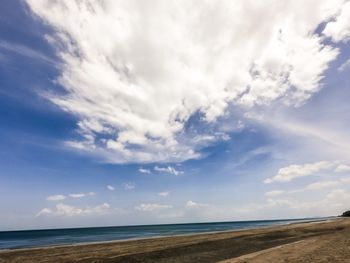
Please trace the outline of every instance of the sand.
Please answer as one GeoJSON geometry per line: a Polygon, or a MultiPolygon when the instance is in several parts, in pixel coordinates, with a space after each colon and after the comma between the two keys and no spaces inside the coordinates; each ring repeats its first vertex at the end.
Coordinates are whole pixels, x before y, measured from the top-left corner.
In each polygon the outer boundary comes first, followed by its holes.
{"type": "Polygon", "coordinates": [[[0,262],[111,262],[226,262],[256,262],[350,262],[350,219],[342,218],[324,222],[303,223],[259,229],[182,236],[126,241],[61,246],[42,248],[9,250],[0,252],[0,262]]]}

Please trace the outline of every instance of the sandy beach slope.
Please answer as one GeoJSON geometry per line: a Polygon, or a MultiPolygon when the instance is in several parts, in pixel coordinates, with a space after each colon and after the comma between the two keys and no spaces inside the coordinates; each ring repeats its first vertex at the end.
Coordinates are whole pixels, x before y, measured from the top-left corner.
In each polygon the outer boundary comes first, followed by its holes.
{"type": "Polygon", "coordinates": [[[9,250],[0,252],[0,262],[87,262],[196,262],[298,262],[350,262],[350,219],[342,218],[324,222],[304,223],[258,229],[228,232],[159,238],[139,240],[61,246],[44,248],[24,249],[9,250]]]}

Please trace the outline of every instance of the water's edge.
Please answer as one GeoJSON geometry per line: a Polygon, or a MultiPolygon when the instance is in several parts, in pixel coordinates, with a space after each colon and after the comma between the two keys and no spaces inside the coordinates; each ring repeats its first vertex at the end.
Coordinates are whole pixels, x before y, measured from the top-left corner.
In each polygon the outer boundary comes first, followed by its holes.
{"type": "Polygon", "coordinates": [[[312,218],[294,219],[272,220],[240,221],[226,222],[195,223],[151,225],[104,227],[75,228],[59,229],[32,230],[4,231],[0,232],[0,251],[12,249],[40,248],[73,245],[90,244],[120,241],[124,241],[177,236],[183,236],[210,233],[245,230],[253,229],[298,223],[302,223],[322,221],[333,219],[336,217],[325,217],[321,218],[312,218]]]}

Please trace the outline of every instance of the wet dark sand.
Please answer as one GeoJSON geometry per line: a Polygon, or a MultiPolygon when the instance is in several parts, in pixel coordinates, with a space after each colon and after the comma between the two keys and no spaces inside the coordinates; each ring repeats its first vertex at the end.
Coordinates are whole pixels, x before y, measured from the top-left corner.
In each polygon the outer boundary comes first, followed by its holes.
{"type": "Polygon", "coordinates": [[[350,262],[350,219],[343,218],[324,222],[303,223],[259,229],[183,236],[169,237],[117,242],[108,242],[104,243],[71,245],[43,248],[8,250],[0,252],[0,262],[111,262],[221,262],[331,262],[350,262]]]}

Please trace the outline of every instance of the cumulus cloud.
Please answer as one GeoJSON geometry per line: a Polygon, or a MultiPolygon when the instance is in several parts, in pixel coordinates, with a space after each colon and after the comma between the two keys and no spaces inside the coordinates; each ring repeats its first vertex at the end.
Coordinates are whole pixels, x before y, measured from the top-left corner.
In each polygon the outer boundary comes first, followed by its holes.
{"type": "Polygon", "coordinates": [[[336,161],[321,161],[319,162],[303,164],[295,164],[284,167],[279,170],[276,176],[264,180],[264,183],[281,182],[288,182],[300,177],[304,177],[314,175],[319,172],[332,169],[335,172],[339,172],[347,167],[347,165],[340,164],[336,161]]]}
{"type": "Polygon", "coordinates": [[[110,185],[107,185],[107,189],[111,191],[114,191],[115,189],[116,188],[110,185]]]}
{"type": "Polygon", "coordinates": [[[139,168],[139,171],[140,173],[151,174],[151,171],[149,169],[139,168]]]}
{"type": "Polygon", "coordinates": [[[168,209],[172,208],[172,205],[160,204],[152,203],[148,203],[150,204],[141,204],[135,207],[136,210],[141,211],[149,212],[159,210],[168,209]]]}
{"type": "MultiPolygon", "coordinates": [[[[153,1],[116,1],[112,0],[90,1],[64,0],[60,1],[40,0],[27,0],[30,9],[54,30],[54,34],[47,36],[48,41],[54,45],[63,63],[58,81],[67,90],[65,95],[52,94],[48,98],[55,104],[78,117],[81,140],[66,142],[69,146],[98,154],[110,162],[176,162],[201,157],[201,147],[216,140],[225,140],[228,136],[199,135],[195,140],[186,134],[186,124],[193,114],[201,114],[203,123],[212,123],[225,114],[228,106],[232,104],[248,108],[257,105],[266,105],[278,100],[288,105],[299,106],[320,89],[320,82],[329,63],[337,57],[338,50],[323,42],[323,37],[314,32],[319,25],[337,14],[343,1],[311,0],[307,2],[300,0],[288,1],[270,0],[259,3],[245,0],[209,2],[184,0],[175,2],[153,1]]],[[[337,41],[338,31],[334,30],[344,24],[348,6],[344,5],[341,15],[327,25],[324,33],[337,41]]]]}
{"type": "Polygon", "coordinates": [[[51,195],[53,196],[48,196],[46,199],[49,201],[60,201],[65,199],[67,197],[63,195],[51,195]]]}
{"type": "Polygon", "coordinates": [[[172,174],[176,176],[178,176],[184,174],[184,172],[182,171],[177,170],[173,167],[172,166],[162,167],[156,166],[155,165],[154,170],[159,172],[172,174]]]}
{"type": "Polygon", "coordinates": [[[329,22],[326,26],[323,32],[326,36],[331,37],[333,41],[338,42],[343,41],[341,42],[346,42],[350,40],[350,2],[346,1],[343,5],[341,9],[339,11],[339,15],[337,15],[334,19],[334,21],[329,22]]]}
{"type": "Polygon", "coordinates": [[[80,208],[65,204],[61,203],[56,205],[54,209],[45,208],[38,212],[37,216],[47,215],[58,216],[67,216],[88,215],[95,215],[108,213],[110,206],[108,203],[104,203],[100,205],[93,207],[80,208]]]}
{"type": "Polygon", "coordinates": [[[158,195],[163,197],[167,197],[169,194],[170,193],[166,191],[164,192],[159,192],[158,195]]]}

